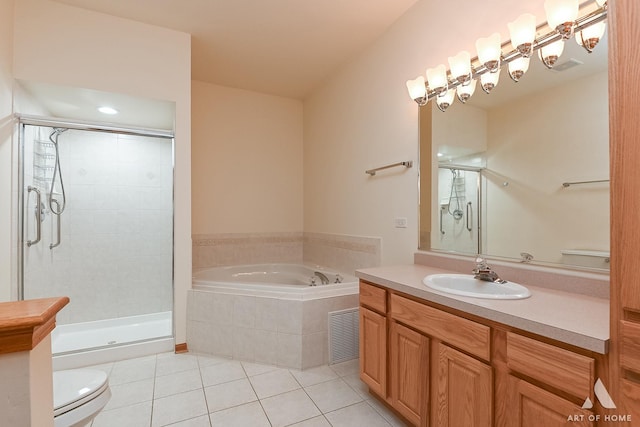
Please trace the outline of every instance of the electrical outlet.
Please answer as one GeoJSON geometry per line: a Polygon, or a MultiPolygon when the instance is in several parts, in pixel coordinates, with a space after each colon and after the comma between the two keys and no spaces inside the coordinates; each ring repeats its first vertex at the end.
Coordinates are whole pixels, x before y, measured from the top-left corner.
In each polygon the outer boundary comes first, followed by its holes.
{"type": "Polygon", "coordinates": [[[397,217],[395,218],[394,219],[394,224],[395,228],[407,228],[407,218],[405,217],[397,217]]]}

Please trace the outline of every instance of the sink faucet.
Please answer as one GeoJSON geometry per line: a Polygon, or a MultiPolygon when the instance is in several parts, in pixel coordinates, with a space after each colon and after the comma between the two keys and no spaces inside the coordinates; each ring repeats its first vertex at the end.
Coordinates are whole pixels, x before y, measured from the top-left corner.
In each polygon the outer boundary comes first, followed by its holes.
{"type": "Polygon", "coordinates": [[[484,258],[477,257],[475,261],[476,263],[476,267],[473,271],[475,279],[496,283],[506,283],[506,280],[501,279],[496,272],[491,269],[484,258]]]}
{"type": "Polygon", "coordinates": [[[329,284],[330,282],[327,276],[324,274],[318,271],[316,271],[315,270],[314,275],[320,278],[322,284],[329,284]]]}

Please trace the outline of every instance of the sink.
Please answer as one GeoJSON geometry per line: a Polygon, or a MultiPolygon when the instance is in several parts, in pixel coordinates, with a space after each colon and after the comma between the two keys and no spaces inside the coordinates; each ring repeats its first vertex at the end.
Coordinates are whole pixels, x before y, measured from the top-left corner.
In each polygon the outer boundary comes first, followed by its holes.
{"type": "Polygon", "coordinates": [[[492,299],[523,299],[531,296],[530,291],[525,287],[519,284],[512,282],[498,283],[479,280],[475,279],[473,275],[457,274],[435,274],[424,277],[423,282],[426,286],[439,291],[457,295],[470,297],[492,299]]]}

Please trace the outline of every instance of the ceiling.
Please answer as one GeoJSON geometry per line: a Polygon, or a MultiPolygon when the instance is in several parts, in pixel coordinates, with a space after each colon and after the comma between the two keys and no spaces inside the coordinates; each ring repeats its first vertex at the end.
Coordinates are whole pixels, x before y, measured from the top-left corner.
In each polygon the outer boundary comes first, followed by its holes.
{"type": "Polygon", "coordinates": [[[334,71],[376,39],[417,0],[173,0],[55,0],[61,3],[192,34],[192,79],[201,81],[293,98],[302,99],[318,86],[334,71]]]}

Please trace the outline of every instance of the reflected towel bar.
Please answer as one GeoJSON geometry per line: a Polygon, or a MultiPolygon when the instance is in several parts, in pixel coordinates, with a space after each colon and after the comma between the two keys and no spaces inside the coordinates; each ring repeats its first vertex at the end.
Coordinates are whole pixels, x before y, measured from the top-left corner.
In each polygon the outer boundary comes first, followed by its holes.
{"type": "Polygon", "coordinates": [[[606,180],[594,180],[590,181],[570,182],[566,182],[562,183],[563,188],[564,187],[568,187],[572,185],[588,184],[593,183],[598,183],[607,182],[611,181],[608,179],[604,179],[606,180]]]}
{"type": "Polygon", "coordinates": [[[381,170],[390,168],[398,166],[404,166],[407,168],[411,168],[414,162],[410,161],[402,161],[404,162],[400,162],[380,167],[368,170],[364,172],[372,176],[376,175],[376,172],[381,170]]]}

